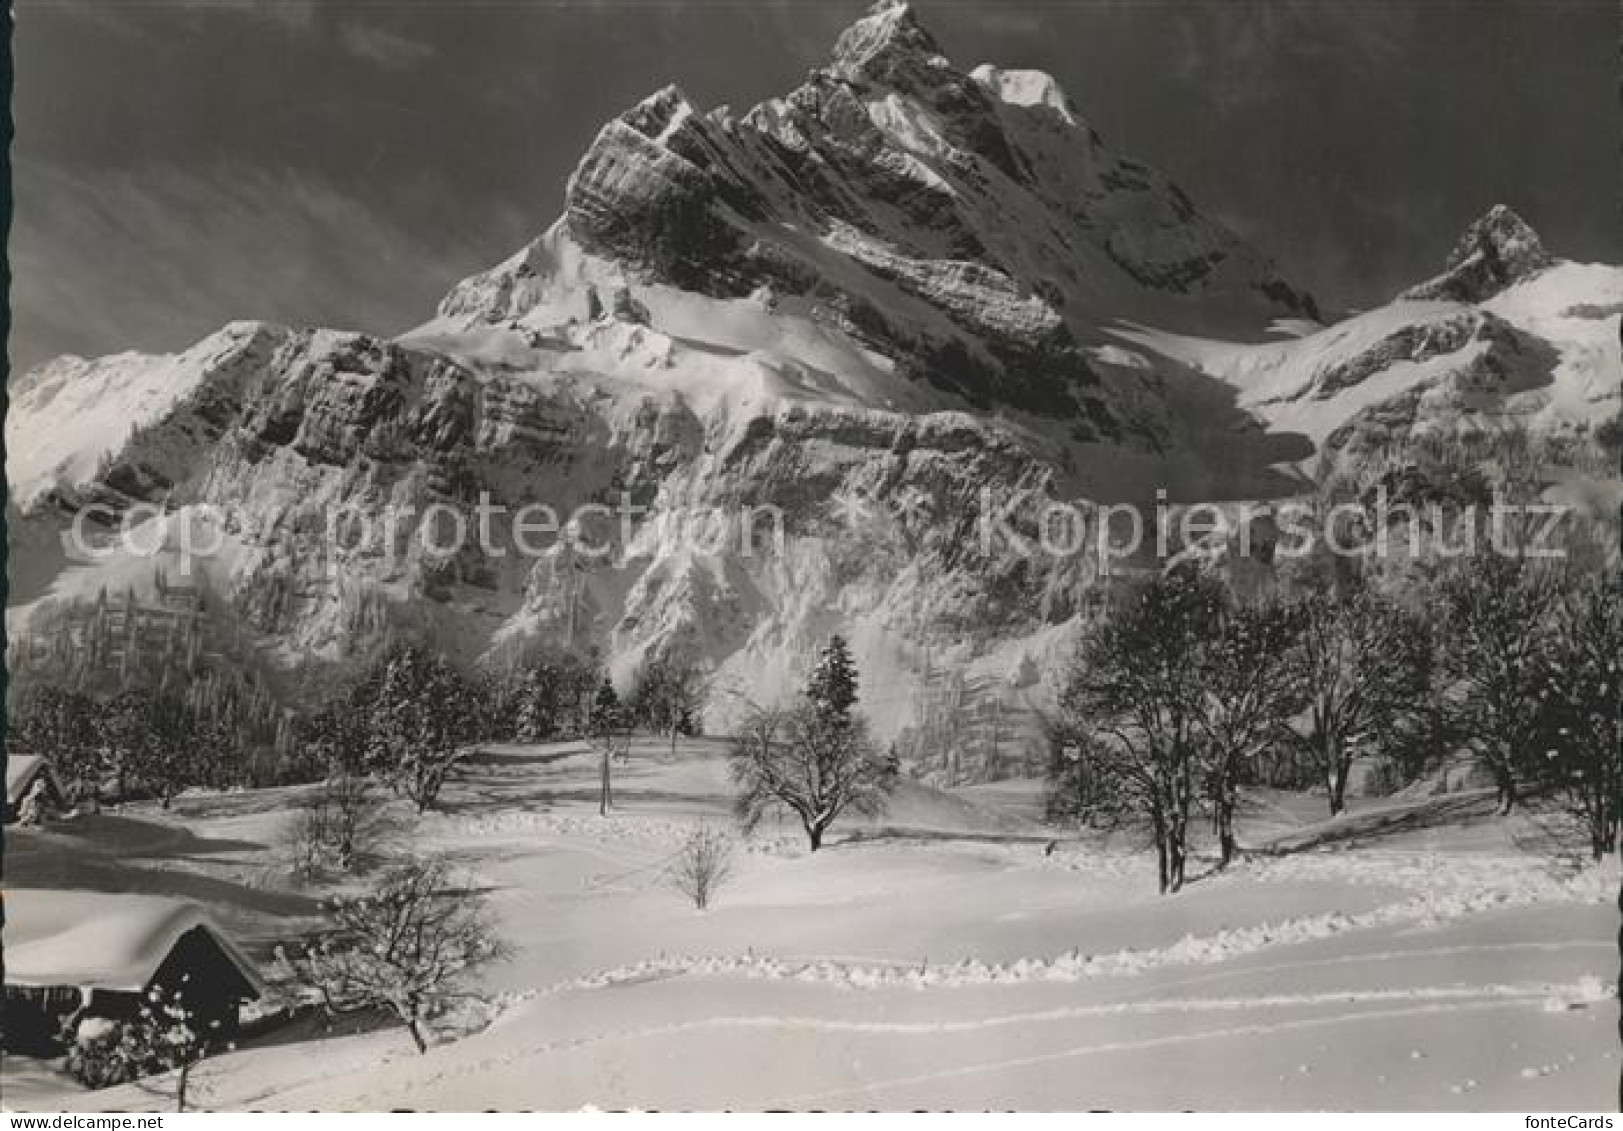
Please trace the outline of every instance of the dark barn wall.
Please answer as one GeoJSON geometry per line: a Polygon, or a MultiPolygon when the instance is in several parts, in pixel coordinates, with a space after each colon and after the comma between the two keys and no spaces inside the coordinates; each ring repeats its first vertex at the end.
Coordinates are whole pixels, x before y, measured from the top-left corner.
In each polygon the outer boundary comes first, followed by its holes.
{"type": "Polygon", "coordinates": [[[0,1006],[0,1047],[9,1052],[41,1056],[53,1055],[61,1051],[60,1037],[67,1018],[79,1008],[82,1000],[80,992],[72,987],[33,987],[5,986],[0,1006]]]}
{"type": "MultiPolygon", "coordinates": [[[[239,1005],[259,995],[207,930],[199,926],[185,933],[173,946],[148,985],[169,994],[179,993],[199,1028],[217,1043],[231,1041],[239,1030],[239,1005]]],[[[89,1004],[81,1010],[83,999],[79,987],[34,988],[7,985],[4,992],[4,1007],[0,1017],[0,1046],[11,1052],[29,1055],[57,1055],[63,1051],[63,1028],[75,1013],[121,1021],[134,1017],[142,1005],[144,994],[101,990],[91,991],[89,1004]]]]}
{"type": "Polygon", "coordinates": [[[230,1040],[237,1032],[239,1004],[258,996],[230,958],[203,927],[196,927],[181,936],[149,984],[171,994],[179,993],[201,1028],[220,1040],[230,1040]]]}

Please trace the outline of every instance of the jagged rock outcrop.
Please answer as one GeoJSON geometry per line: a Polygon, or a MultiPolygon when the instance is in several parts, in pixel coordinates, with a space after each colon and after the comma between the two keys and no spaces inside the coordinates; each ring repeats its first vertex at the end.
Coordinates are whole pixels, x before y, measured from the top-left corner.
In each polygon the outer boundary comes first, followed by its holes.
{"type": "Polygon", "coordinates": [[[1548,254],[1536,232],[1516,213],[1504,205],[1497,205],[1469,226],[1448,257],[1444,273],[1404,292],[1400,297],[1419,300],[1434,299],[1471,303],[1485,302],[1513,284],[1530,278],[1554,264],[1554,258],[1548,254]]]}
{"type": "MultiPolygon", "coordinates": [[[[1402,325],[1376,343],[1349,356],[1331,359],[1317,371],[1312,387],[1303,394],[1327,401],[1400,363],[1421,364],[1478,346],[1469,368],[1499,381],[1497,392],[1508,393],[1535,383],[1554,365],[1555,352],[1539,340],[1490,312],[1474,309],[1462,313],[1402,325]]],[[[1479,380],[1467,383],[1488,392],[1479,380]]]]}

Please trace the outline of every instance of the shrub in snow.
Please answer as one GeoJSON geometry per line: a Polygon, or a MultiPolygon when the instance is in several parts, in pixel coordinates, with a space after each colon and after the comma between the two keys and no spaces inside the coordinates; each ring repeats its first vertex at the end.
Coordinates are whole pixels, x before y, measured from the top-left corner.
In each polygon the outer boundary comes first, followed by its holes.
{"type": "Polygon", "coordinates": [[[64,1034],[68,1050],[64,1068],[77,1080],[89,1088],[102,1088],[125,1082],[129,1079],[127,1063],[116,1054],[121,1040],[121,1026],[116,1022],[106,1018],[94,1017],[78,1022],[72,1033],[64,1034]]]}
{"type": "Polygon", "coordinates": [[[506,956],[506,949],[495,937],[482,894],[454,882],[444,862],[438,859],[412,860],[385,873],[372,890],[362,895],[335,898],[325,906],[335,930],[289,961],[296,977],[319,995],[329,1011],[335,1014],[375,1009],[389,1009],[406,1026],[419,1052],[427,1052],[427,1025],[454,1004],[476,998],[464,988],[467,976],[473,969],[506,956]]]}
{"type": "Polygon", "coordinates": [[[89,1017],[79,1022],[70,1037],[65,1067],[72,1076],[90,1088],[102,1088],[164,1073],[173,1073],[172,1092],[177,1111],[186,1111],[193,1069],[213,1048],[218,1022],[204,1023],[186,1003],[184,986],[172,992],[155,985],[149,989],[134,1016],[123,1021],[89,1017]]]}
{"type": "Polygon", "coordinates": [[[370,782],[362,776],[341,772],[328,779],[312,803],[293,816],[286,836],[294,874],[306,878],[331,872],[348,873],[361,871],[381,858],[395,828],[370,782]]]}
{"type": "Polygon", "coordinates": [[[731,838],[723,831],[708,825],[700,825],[688,833],[669,865],[668,874],[671,885],[690,900],[698,910],[705,911],[717,889],[731,876],[734,846],[731,838]]]}

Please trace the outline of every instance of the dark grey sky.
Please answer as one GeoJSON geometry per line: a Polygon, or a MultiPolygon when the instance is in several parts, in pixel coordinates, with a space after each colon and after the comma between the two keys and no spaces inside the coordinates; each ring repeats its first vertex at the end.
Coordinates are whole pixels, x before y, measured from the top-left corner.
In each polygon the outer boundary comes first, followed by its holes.
{"type": "MultiPolygon", "coordinates": [[[[565,178],[600,124],[666,81],[679,81],[700,103],[746,105],[795,85],[866,5],[862,0],[386,0],[18,0],[13,362],[24,367],[56,353],[181,348],[231,318],[255,317],[395,332],[424,319],[453,280],[506,256],[556,216],[565,178]]],[[[919,13],[955,61],[1051,70],[1113,147],[1165,169],[1204,206],[1262,244],[1329,306],[1368,304],[1435,270],[1463,225],[1497,200],[1521,210],[1560,255],[1623,261],[1616,127],[1618,18],[1615,0],[1204,0],[921,0],[919,13]]]]}

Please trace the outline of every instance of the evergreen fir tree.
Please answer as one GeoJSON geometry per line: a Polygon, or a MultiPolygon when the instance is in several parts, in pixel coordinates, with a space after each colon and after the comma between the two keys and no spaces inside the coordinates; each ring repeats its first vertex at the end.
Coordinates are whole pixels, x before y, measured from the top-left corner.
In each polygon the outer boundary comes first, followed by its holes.
{"type": "Polygon", "coordinates": [[[612,760],[616,752],[616,743],[624,724],[624,712],[612,682],[606,676],[601,680],[589,717],[588,731],[590,740],[600,753],[600,815],[606,816],[612,805],[612,760]]]}
{"type": "Polygon", "coordinates": [[[812,672],[808,683],[807,696],[820,713],[832,719],[848,721],[858,697],[858,680],[857,669],[846,642],[840,634],[834,634],[830,638],[812,672]]]}

